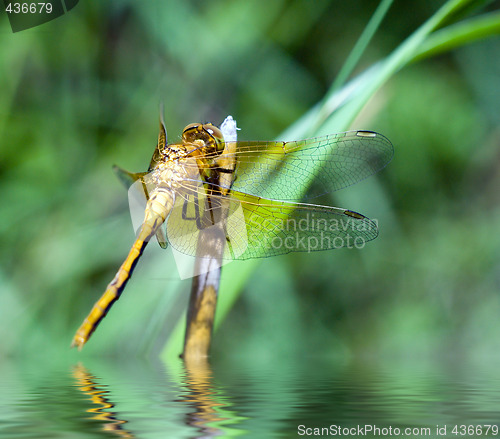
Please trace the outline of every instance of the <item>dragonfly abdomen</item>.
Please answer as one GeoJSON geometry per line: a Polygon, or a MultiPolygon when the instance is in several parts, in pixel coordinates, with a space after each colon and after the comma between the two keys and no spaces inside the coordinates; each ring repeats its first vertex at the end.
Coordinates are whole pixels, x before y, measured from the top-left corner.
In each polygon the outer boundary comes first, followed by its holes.
{"type": "Polygon", "coordinates": [[[167,188],[160,187],[152,192],[146,206],[145,217],[138,236],[125,260],[104,293],[95,305],[76,333],[71,346],[77,346],[80,350],[88,340],[97,327],[100,322],[106,315],[115,301],[119,298],[127,283],[131,276],[134,269],[150,238],[155,234],[157,229],[162,225],[172,208],[175,198],[173,192],[167,188]]]}
{"type": "Polygon", "coordinates": [[[91,311],[75,334],[72,342],[71,347],[78,347],[80,350],[88,340],[97,327],[100,322],[106,315],[113,304],[120,296],[132,274],[134,268],[147,245],[147,241],[138,238],[134,243],[126,259],[116,274],[114,278],[108,285],[105,292],[95,304],[91,311]]]}
{"type": "Polygon", "coordinates": [[[156,231],[163,223],[173,207],[175,200],[174,192],[168,188],[161,187],[152,191],[148,200],[145,211],[145,216],[143,224],[139,233],[138,239],[142,239],[147,242],[156,231]]]}

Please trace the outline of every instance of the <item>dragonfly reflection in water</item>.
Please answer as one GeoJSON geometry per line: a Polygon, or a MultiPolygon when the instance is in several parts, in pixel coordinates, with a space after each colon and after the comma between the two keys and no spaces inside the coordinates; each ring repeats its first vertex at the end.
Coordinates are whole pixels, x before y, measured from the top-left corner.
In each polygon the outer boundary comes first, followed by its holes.
{"type": "MultiPolygon", "coordinates": [[[[361,214],[346,209],[295,202],[303,189],[313,180],[320,194],[347,187],[364,179],[386,166],[393,156],[393,146],[386,137],[371,131],[351,131],[298,141],[245,141],[241,142],[225,141],[221,130],[212,124],[190,124],[183,130],[181,143],[168,145],[165,126],[161,118],[158,142],[147,172],[135,173],[119,170],[122,180],[141,185],[147,199],[143,223],[128,256],[100,299],[75,334],[72,345],[81,348],[122,292],[150,238],[155,235],[160,245],[165,248],[168,243],[182,253],[201,258],[213,258],[240,260],[285,254],[294,251],[313,251],[360,245],[375,238],[378,233],[376,223],[361,214]]],[[[236,125],[230,115],[224,123],[236,125]]]]}

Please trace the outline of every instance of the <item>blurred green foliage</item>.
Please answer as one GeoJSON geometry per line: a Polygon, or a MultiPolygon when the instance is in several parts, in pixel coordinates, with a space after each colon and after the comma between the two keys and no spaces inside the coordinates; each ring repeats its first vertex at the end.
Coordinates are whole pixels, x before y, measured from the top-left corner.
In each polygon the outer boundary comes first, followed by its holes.
{"type": "MultiPolygon", "coordinates": [[[[126,193],[110,169],[114,163],[134,171],[146,170],[156,141],[159,101],[165,101],[165,117],[170,141],[176,140],[186,124],[197,121],[220,123],[228,113],[238,120],[240,139],[274,139],[324,97],[376,7],[377,1],[276,0],[272,2],[127,1],[82,2],[69,14],[39,27],[13,34],[4,14],[0,19],[0,262],[0,353],[40,352],[49,355],[67,356],[72,334],[113,276],[133,241],[126,193]]],[[[498,36],[407,66],[373,96],[351,127],[380,131],[395,144],[396,158],[379,176],[332,195],[329,203],[358,211],[380,221],[380,237],[361,251],[349,250],[283,256],[262,260],[246,282],[242,277],[242,294],[220,326],[213,343],[215,356],[242,354],[264,359],[273,351],[289,355],[351,355],[359,352],[408,355],[473,349],[476,354],[489,354],[500,338],[499,312],[500,256],[498,185],[500,180],[499,41],[498,36]]],[[[152,244],[147,250],[123,296],[103,322],[84,352],[91,354],[118,354],[159,353],[185,309],[190,281],[179,281],[172,257],[152,244]]],[[[355,69],[356,75],[388,55],[444,3],[439,1],[415,1],[409,14],[406,2],[395,2],[355,69]]],[[[246,270],[244,262],[226,266],[222,275],[233,279],[246,270]]],[[[493,12],[499,5],[491,2],[486,8],[493,12]]]]}

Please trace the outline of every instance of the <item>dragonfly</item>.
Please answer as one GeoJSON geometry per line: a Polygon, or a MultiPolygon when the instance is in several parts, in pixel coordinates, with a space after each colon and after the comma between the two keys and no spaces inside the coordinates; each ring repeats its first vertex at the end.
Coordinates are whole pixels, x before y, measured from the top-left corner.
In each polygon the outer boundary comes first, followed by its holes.
{"type": "MultiPolygon", "coordinates": [[[[236,141],[225,139],[221,129],[210,123],[193,123],[184,128],[180,142],[168,144],[165,123],[160,115],[160,129],[157,143],[147,172],[133,173],[115,167],[122,182],[140,187],[146,199],[144,218],[128,255],[116,274],[77,331],[72,342],[72,347],[82,348],[115,302],[121,295],[149,241],[155,236],[161,247],[166,248],[169,244],[177,251],[200,259],[242,260],[280,255],[296,251],[308,252],[345,247],[360,247],[378,236],[377,223],[359,213],[349,209],[299,202],[304,188],[313,180],[316,191],[312,196],[338,190],[354,184],[380,171],[391,161],[394,152],[392,144],[385,136],[373,131],[355,130],[296,141],[236,141]]],[[[229,116],[225,122],[234,120],[229,116]]]]}

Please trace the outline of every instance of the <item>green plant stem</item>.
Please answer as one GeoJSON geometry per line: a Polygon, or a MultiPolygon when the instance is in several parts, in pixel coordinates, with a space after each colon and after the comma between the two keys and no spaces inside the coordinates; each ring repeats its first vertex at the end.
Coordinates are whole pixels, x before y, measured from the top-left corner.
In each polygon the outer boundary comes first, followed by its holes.
{"type": "Polygon", "coordinates": [[[493,12],[464,21],[440,30],[429,36],[425,42],[421,45],[410,62],[416,62],[434,56],[439,55],[443,53],[488,37],[494,35],[500,35],[500,12],[493,12]]]}

